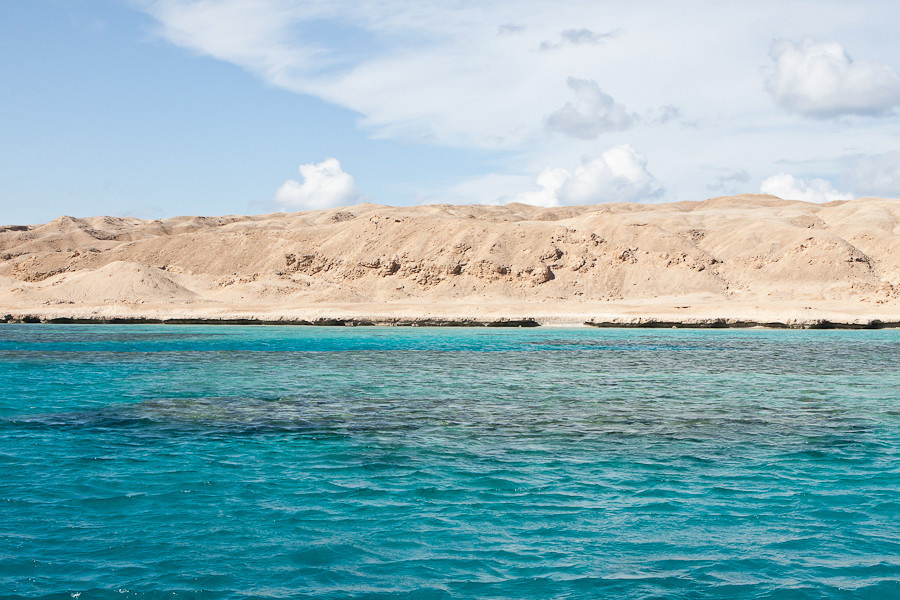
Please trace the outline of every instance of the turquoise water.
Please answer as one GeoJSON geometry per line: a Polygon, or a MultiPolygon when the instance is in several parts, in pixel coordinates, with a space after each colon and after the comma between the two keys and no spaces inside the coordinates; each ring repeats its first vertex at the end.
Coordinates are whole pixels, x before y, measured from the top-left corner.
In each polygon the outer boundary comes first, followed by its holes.
{"type": "Polygon", "coordinates": [[[612,330],[9,325],[0,327],[0,592],[2,598],[687,598],[900,598],[900,331],[612,330]]]}

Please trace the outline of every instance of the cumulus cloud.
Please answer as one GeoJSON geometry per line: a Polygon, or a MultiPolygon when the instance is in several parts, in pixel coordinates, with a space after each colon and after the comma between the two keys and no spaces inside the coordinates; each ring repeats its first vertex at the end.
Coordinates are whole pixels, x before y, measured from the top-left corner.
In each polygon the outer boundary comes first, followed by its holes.
{"type": "Polygon", "coordinates": [[[817,203],[828,202],[838,200],[852,200],[854,195],[840,192],[827,180],[819,178],[808,179],[796,178],[790,174],[780,173],[767,178],[761,183],[761,193],[770,194],[785,199],[817,203]]]}
{"type": "Polygon", "coordinates": [[[776,65],[768,83],[768,89],[779,106],[786,110],[815,118],[827,118],[843,115],[864,115],[875,116],[885,114],[900,103],[900,75],[888,65],[865,61],[854,61],[846,52],[842,45],[834,42],[816,42],[809,39],[798,45],[788,41],[781,41],[772,45],[771,56],[776,65]]]}
{"type": "Polygon", "coordinates": [[[546,118],[546,128],[579,139],[593,139],[602,133],[628,129],[636,122],[636,116],[628,111],[625,106],[618,103],[609,95],[603,92],[595,81],[569,77],[567,81],[568,87],[574,91],[576,96],[575,102],[570,102],[546,118]]]}
{"type": "MultiPolygon", "coordinates": [[[[393,0],[131,0],[154,20],[156,35],[193,53],[229,62],[260,78],[268,86],[286,89],[348,111],[332,113],[360,125],[360,135],[340,139],[339,145],[362,143],[363,136],[420,142],[435,160],[411,178],[401,169],[379,171],[383,178],[416,179],[407,197],[431,185],[434,197],[446,196],[446,183],[480,173],[486,162],[502,166],[500,175],[530,173],[501,190],[491,187],[471,195],[491,199],[528,185],[544,165],[576,167],[582,154],[593,156],[624,138],[596,147],[590,141],[555,132],[547,126],[547,118],[571,102],[569,116],[578,115],[576,95],[559,81],[568,74],[596,82],[636,114],[631,142],[651,156],[653,173],[678,200],[708,196],[709,173],[703,174],[703,165],[733,164],[753,174],[771,174],[772,160],[802,162],[896,149],[897,109],[883,128],[861,119],[842,119],[825,129],[812,122],[785,128],[783,111],[761,87],[759,39],[767,39],[766,27],[776,10],[780,35],[795,41],[795,53],[804,54],[803,35],[826,40],[840,30],[842,44],[862,57],[887,63],[900,72],[900,38],[890,29],[900,18],[900,2],[882,2],[877,11],[855,7],[849,28],[847,2],[752,0],[699,4],[655,3],[651,19],[643,3],[609,3],[581,0],[548,3],[535,0],[501,0],[484,3],[421,3],[393,0]],[[453,153],[431,154],[427,146],[451,147],[453,153]],[[537,51],[543,41],[561,45],[556,51],[537,51]],[[612,37],[593,39],[589,32],[615,32],[612,37]]],[[[789,99],[798,84],[782,47],[771,64],[773,93],[789,107],[804,105],[789,99]]],[[[314,149],[328,133],[322,127],[303,141],[314,149]]],[[[845,165],[814,167],[824,173],[849,167],[845,165]]],[[[402,148],[378,142],[378,149],[402,148]]]]}
{"type": "Polygon", "coordinates": [[[561,168],[546,169],[536,179],[537,189],[515,196],[517,202],[546,206],[589,204],[604,202],[643,202],[655,200],[661,196],[663,191],[656,179],[647,169],[647,159],[628,145],[619,145],[608,150],[595,159],[583,158],[582,163],[573,171],[561,168]]]}
{"type": "Polygon", "coordinates": [[[319,163],[301,164],[298,169],[303,179],[303,184],[295,180],[287,180],[277,190],[274,197],[276,203],[283,206],[310,210],[327,208],[349,204],[357,199],[359,195],[353,177],[342,169],[339,160],[332,158],[328,158],[319,163]]]}
{"type": "Polygon", "coordinates": [[[854,183],[854,189],[857,194],[863,196],[875,196],[895,198],[900,198],[900,151],[896,151],[878,155],[872,155],[859,157],[850,175],[854,183]]]}

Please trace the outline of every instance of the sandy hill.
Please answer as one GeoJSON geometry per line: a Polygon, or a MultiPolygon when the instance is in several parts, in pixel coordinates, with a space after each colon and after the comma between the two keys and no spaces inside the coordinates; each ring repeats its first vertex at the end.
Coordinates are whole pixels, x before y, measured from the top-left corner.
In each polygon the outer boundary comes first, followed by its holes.
{"type": "Polygon", "coordinates": [[[534,317],[549,322],[658,319],[676,322],[712,319],[782,322],[827,319],[839,322],[900,321],[900,201],[873,198],[816,205],[757,194],[669,204],[619,204],[550,208],[523,205],[390,207],[370,204],[309,212],[253,216],[181,217],[163,220],[105,217],[79,219],[65,216],[43,225],[0,227],[0,312],[16,317],[28,314],[48,318],[335,318],[340,317],[485,319],[534,317]]]}

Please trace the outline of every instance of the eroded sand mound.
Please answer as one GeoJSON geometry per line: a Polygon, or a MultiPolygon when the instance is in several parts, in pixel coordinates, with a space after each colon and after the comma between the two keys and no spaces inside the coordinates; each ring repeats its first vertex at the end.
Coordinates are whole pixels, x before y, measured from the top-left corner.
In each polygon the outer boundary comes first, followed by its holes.
{"type": "Polygon", "coordinates": [[[302,308],[373,306],[412,306],[413,313],[453,306],[540,308],[543,312],[591,313],[598,305],[640,307],[644,302],[694,314],[711,306],[813,310],[816,306],[895,314],[900,294],[900,200],[867,199],[818,205],[753,194],[696,202],[656,205],[622,204],[552,208],[521,205],[387,207],[370,204],[313,212],[242,217],[183,217],[153,221],[105,217],[82,219],[63,217],[41,226],[0,227],[0,310],[19,312],[45,303],[69,305],[69,309],[140,302],[178,315],[178,305],[206,306],[217,314],[287,315],[302,308]]]}
{"type": "Polygon", "coordinates": [[[95,270],[84,270],[60,274],[48,279],[45,285],[36,290],[38,297],[44,297],[49,300],[63,300],[82,304],[133,303],[150,303],[183,302],[192,300],[197,295],[173,281],[160,270],[146,267],[132,262],[114,261],[95,270]]]}

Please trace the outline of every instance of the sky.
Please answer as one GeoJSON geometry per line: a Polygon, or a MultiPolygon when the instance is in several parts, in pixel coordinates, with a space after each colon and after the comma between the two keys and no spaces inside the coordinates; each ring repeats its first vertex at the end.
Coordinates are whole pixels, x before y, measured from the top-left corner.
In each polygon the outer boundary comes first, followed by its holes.
{"type": "Polygon", "coordinates": [[[3,0],[0,9],[0,224],[37,223],[63,216],[114,215],[159,218],[188,214],[214,215],[303,210],[369,202],[392,205],[523,202],[548,206],[610,202],[672,202],[740,193],[765,193],[815,202],[870,196],[900,197],[900,4],[894,0],[577,1],[219,0],[3,0]]]}

